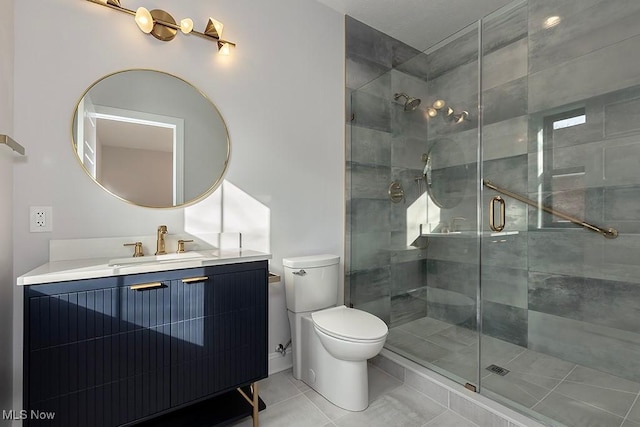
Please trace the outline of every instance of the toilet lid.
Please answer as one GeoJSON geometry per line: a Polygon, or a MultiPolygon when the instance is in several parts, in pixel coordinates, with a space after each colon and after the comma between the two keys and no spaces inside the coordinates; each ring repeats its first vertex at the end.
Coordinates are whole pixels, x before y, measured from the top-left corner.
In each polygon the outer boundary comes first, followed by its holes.
{"type": "Polygon", "coordinates": [[[388,332],[388,327],[382,320],[371,314],[361,310],[349,308],[345,306],[341,306],[312,313],[311,316],[315,326],[320,330],[325,333],[332,336],[348,339],[359,340],[378,340],[384,338],[388,332]]]}

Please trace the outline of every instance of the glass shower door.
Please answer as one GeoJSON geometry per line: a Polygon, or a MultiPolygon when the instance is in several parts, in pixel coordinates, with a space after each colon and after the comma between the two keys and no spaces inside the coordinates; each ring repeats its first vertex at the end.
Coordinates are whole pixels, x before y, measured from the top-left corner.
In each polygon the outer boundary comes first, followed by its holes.
{"type": "Polygon", "coordinates": [[[428,240],[426,251],[427,314],[423,321],[423,332],[429,344],[442,350],[440,354],[428,363],[430,368],[472,389],[479,387],[478,364],[480,345],[478,333],[479,322],[478,285],[480,280],[479,257],[479,214],[478,160],[479,150],[478,128],[480,115],[478,110],[479,76],[479,24],[474,24],[444,40],[425,52],[428,69],[428,89],[426,117],[428,122],[428,135],[425,154],[426,220],[423,230],[428,240]]]}
{"type": "Polygon", "coordinates": [[[350,141],[347,170],[347,300],[355,307],[375,314],[389,325],[390,332],[385,347],[390,350],[472,388],[478,387],[478,316],[477,293],[479,279],[478,196],[477,178],[478,170],[478,25],[474,25],[425,52],[419,53],[351,92],[350,141]]]}
{"type": "Polygon", "coordinates": [[[640,180],[637,174],[640,155],[640,78],[636,56],[640,32],[639,26],[625,24],[630,17],[640,16],[640,4],[621,2],[544,2],[531,0],[517,3],[483,20],[482,37],[482,158],[482,176],[485,181],[482,202],[483,234],[480,253],[482,306],[480,372],[481,393],[556,426],[625,426],[640,423],[640,356],[640,330],[637,322],[640,304],[640,238],[640,180]],[[490,205],[494,206],[493,225],[499,232],[491,229],[490,205]],[[504,225],[500,212],[504,202],[504,225]]]}
{"type": "Polygon", "coordinates": [[[526,205],[482,184],[501,186],[521,195],[528,195],[529,163],[531,156],[529,152],[528,87],[527,71],[528,55],[527,23],[528,9],[526,1],[515,5],[484,18],[482,24],[482,123],[481,178],[478,183],[482,196],[479,208],[481,215],[480,281],[481,313],[481,347],[479,365],[481,392],[503,396],[529,403],[523,396],[530,397],[541,390],[530,390],[522,385],[532,361],[522,357],[528,345],[528,230],[529,212],[526,205]]]}

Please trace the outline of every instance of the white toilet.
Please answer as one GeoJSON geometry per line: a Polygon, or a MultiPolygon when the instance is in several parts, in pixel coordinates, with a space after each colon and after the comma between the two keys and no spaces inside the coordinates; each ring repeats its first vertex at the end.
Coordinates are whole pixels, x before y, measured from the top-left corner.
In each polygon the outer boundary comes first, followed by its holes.
{"type": "Polygon", "coordinates": [[[283,259],[286,300],[292,337],[293,359],[293,376],[302,380],[336,406],[352,411],[362,411],[368,407],[368,385],[367,360],[378,354],[382,349],[388,333],[388,327],[381,319],[367,312],[342,306],[336,306],[338,295],[339,257],[334,255],[317,255],[283,259]]]}

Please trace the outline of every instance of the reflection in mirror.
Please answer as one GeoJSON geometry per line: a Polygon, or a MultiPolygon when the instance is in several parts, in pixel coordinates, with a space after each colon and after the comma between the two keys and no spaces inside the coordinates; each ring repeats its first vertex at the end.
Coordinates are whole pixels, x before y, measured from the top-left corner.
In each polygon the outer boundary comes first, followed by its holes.
{"type": "Polygon", "coordinates": [[[465,161],[464,153],[458,142],[454,140],[446,138],[442,138],[434,142],[427,156],[424,172],[427,190],[431,199],[439,208],[450,209],[456,206],[464,200],[469,182],[469,166],[465,161]]]}
{"type": "Polygon", "coordinates": [[[228,165],[230,148],[226,126],[216,107],[198,90],[183,80],[162,72],[147,70],[128,70],[107,76],[92,85],[79,101],[73,120],[73,148],[86,172],[100,185],[113,195],[137,205],[160,208],[178,206],[195,202],[209,194],[220,184],[228,165]]]}

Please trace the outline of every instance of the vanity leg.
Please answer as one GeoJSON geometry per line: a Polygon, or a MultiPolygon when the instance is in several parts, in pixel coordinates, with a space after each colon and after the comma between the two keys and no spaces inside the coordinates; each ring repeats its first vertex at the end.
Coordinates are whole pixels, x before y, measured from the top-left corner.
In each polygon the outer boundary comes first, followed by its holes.
{"type": "Polygon", "coordinates": [[[252,417],[253,419],[253,427],[258,427],[259,425],[259,405],[258,384],[259,383],[255,382],[252,384],[252,388],[253,410],[252,417]]]}
{"type": "Polygon", "coordinates": [[[251,392],[251,399],[241,388],[237,388],[237,390],[252,407],[252,413],[251,415],[253,419],[253,427],[259,427],[259,403],[258,386],[258,382],[255,382],[249,385],[251,392]]]}

